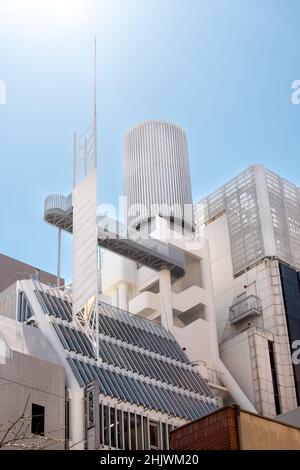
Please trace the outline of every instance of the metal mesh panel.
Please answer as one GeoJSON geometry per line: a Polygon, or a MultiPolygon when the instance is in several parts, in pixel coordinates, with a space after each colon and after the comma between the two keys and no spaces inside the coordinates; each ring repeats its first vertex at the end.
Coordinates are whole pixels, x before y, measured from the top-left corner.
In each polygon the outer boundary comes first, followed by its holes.
{"type": "MultiPolygon", "coordinates": [[[[203,227],[226,212],[228,221],[234,274],[238,273],[256,261],[265,256],[265,252],[262,234],[261,223],[257,198],[255,176],[255,167],[251,167],[200,202],[195,207],[195,218],[198,231],[203,227]]],[[[298,187],[269,170],[265,169],[267,190],[269,198],[272,220],[276,249],[273,254],[282,260],[300,269],[300,191],[298,187]]]]}
{"type": "Polygon", "coordinates": [[[291,249],[293,265],[300,269],[300,192],[298,188],[294,185],[285,180],[282,180],[283,190],[285,202],[287,221],[289,233],[289,238],[291,249]]]}
{"type": "Polygon", "coordinates": [[[195,210],[195,217],[198,230],[226,212],[228,221],[234,274],[236,274],[260,258],[264,255],[264,248],[257,199],[254,169],[251,167],[234,179],[196,205],[195,210]]]}
{"type": "Polygon", "coordinates": [[[288,228],[286,222],[286,218],[284,201],[282,189],[281,178],[277,175],[267,170],[266,173],[267,185],[270,203],[273,227],[276,246],[277,255],[282,259],[290,263],[292,262],[291,249],[290,249],[288,228]]]}
{"type": "Polygon", "coordinates": [[[281,178],[273,172],[266,170],[267,185],[271,209],[273,227],[277,252],[277,256],[282,260],[299,268],[300,268],[300,196],[299,189],[291,183],[281,178]]]}

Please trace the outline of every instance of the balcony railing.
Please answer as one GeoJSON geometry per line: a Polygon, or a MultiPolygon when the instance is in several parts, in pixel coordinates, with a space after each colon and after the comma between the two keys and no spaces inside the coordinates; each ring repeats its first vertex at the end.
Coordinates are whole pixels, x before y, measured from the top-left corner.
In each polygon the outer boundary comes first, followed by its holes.
{"type": "Polygon", "coordinates": [[[262,311],[260,298],[254,295],[249,295],[251,296],[246,297],[232,305],[229,309],[229,315],[230,323],[233,324],[238,322],[261,314],[262,311]]]}

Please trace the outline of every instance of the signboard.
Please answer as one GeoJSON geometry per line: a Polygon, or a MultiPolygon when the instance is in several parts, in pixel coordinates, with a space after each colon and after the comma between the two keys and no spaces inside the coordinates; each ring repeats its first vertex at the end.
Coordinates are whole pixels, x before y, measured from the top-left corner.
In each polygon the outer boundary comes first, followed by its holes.
{"type": "Polygon", "coordinates": [[[87,391],[86,404],[87,408],[86,412],[87,420],[87,428],[88,430],[94,427],[95,427],[95,390],[94,383],[88,386],[87,391]]]}
{"type": "Polygon", "coordinates": [[[99,416],[99,388],[97,382],[92,382],[87,385],[86,390],[86,422],[87,436],[88,450],[93,450],[99,448],[100,429],[99,416]]]}

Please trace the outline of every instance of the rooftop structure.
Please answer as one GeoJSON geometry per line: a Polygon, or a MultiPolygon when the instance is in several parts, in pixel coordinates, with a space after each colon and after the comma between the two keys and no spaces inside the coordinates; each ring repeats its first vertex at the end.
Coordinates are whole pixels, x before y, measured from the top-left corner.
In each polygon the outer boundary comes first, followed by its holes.
{"type": "Polygon", "coordinates": [[[249,168],[195,205],[195,218],[198,231],[226,213],[232,257],[233,272],[235,276],[264,257],[276,257],[300,270],[300,189],[292,183],[260,165],[254,165],[249,168]]]}
{"type": "Polygon", "coordinates": [[[144,223],[158,214],[168,218],[172,218],[191,226],[193,221],[192,204],[192,194],[189,168],[187,140],[184,131],[176,125],[163,121],[146,121],[135,126],[126,133],[124,140],[124,181],[125,195],[127,196],[128,222],[136,225],[144,223]]]}

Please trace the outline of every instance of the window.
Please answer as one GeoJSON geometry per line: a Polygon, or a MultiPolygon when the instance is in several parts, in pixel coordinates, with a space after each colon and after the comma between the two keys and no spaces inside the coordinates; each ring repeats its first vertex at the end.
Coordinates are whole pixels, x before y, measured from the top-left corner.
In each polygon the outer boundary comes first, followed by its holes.
{"type": "Polygon", "coordinates": [[[113,406],[100,404],[100,442],[102,446],[104,445],[114,449],[133,450],[168,449],[169,449],[169,444],[168,440],[169,432],[173,427],[167,423],[159,423],[153,420],[150,420],[148,416],[139,415],[129,410],[122,410],[113,406]]]}
{"type": "Polygon", "coordinates": [[[116,448],[117,446],[117,422],[116,409],[114,408],[110,408],[110,426],[111,438],[111,442],[110,446],[113,448],[116,448]]]}
{"type": "Polygon", "coordinates": [[[69,439],[69,434],[70,410],[69,402],[67,399],[65,402],[65,439],[67,443],[69,439]]]}
{"type": "Polygon", "coordinates": [[[130,430],[131,446],[131,450],[136,450],[136,421],[135,414],[131,413],[130,414],[130,430]]]}
{"type": "Polygon", "coordinates": [[[150,421],[150,448],[153,449],[159,449],[158,434],[158,423],[156,422],[150,421]]]}
{"type": "Polygon", "coordinates": [[[137,444],[138,450],[142,450],[144,449],[142,425],[142,416],[138,415],[136,415],[137,421],[137,429],[136,427],[137,433],[137,444]]]}
{"type": "Polygon", "coordinates": [[[103,409],[103,416],[104,434],[104,444],[107,446],[111,445],[110,444],[109,433],[110,433],[109,414],[109,408],[108,406],[104,406],[103,409]]]}
{"type": "Polygon", "coordinates": [[[43,406],[32,403],[32,413],[31,428],[31,432],[34,434],[40,435],[44,436],[45,420],[45,407],[43,406]]]}
{"type": "Polygon", "coordinates": [[[275,360],[274,345],[272,341],[268,341],[269,354],[271,371],[272,377],[273,389],[275,405],[276,414],[278,415],[281,414],[281,408],[279,392],[277,374],[275,360]]]}
{"type": "Polygon", "coordinates": [[[167,450],[169,449],[169,443],[168,428],[168,424],[166,423],[162,423],[162,432],[161,439],[162,441],[161,448],[167,450]]]}
{"type": "MultiPolygon", "coordinates": [[[[286,319],[291,350],[292,353],[293,351],[292,345],[295,340],[299,339],[300,329],[300,302],[299,279],[299,274],[293,269],[281,263],[279,265],[284,300],[286,319]]],[[[293,363],[293,368],[297,400],[298,407],[300,405],[300,364],[293,363]]]]}
{"type": "Polygon", "coordinates": [[[120,449],[124,449],[123,434],[123,413],[121,410],[117,410],[117,448],[120,449]]]}
{"type": "Polygon", "coordinates": [[[130,424],[128,418],[128,413],[127,411],[123,413],[124,425],[124,430],[125,446],[125,450],[131,449],[130,448],[129,440],[130,438],[130,424]]]}
{"type": "Polygon", "coordinates": [[[147,417],[143,417],[143,427],[144,445],[144,450],[150,450],[149,430],[148,421],[147,417]]]}

